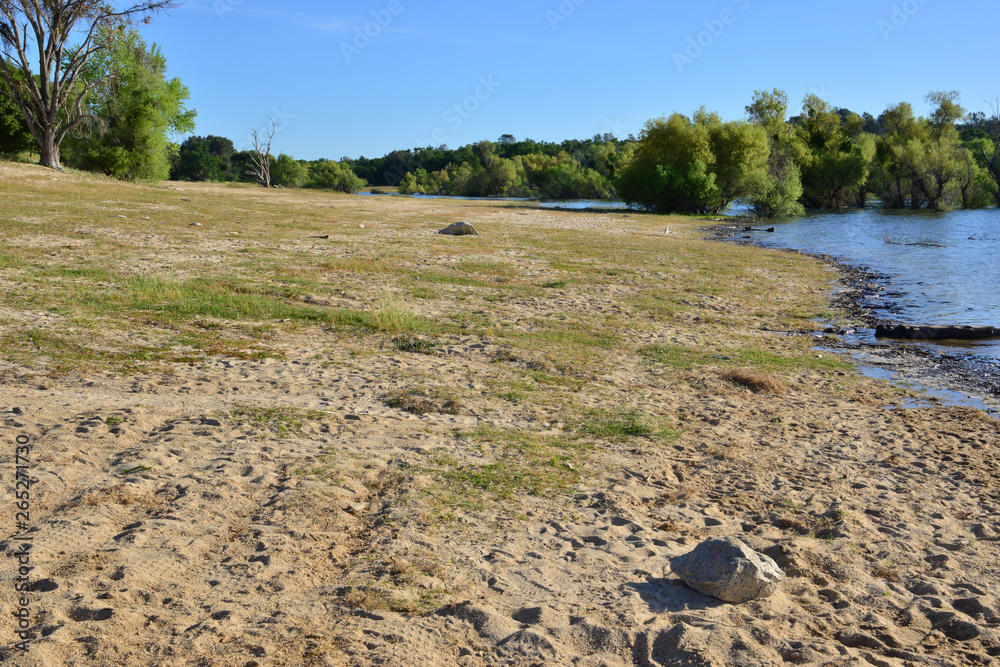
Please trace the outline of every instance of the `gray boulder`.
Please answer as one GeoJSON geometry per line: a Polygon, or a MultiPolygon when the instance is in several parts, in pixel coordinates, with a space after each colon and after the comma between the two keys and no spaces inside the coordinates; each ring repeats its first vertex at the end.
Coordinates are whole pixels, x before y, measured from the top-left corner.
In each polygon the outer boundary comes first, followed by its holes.
{"type": "Polygon", "coordinates": [[[479,234],[475,227],[469,223],[463,221],[454,223],[443,229],[437,233],[442,234],[455,236],[472,235],[479,235],[479,234]]]}
{"type": "Polygon", "coordinates": [[[702,593],[733,603],[738,603],[769,596],[779,588],[786,576],[770,557],[754,551],[738,539],[730,537],[708,540],[698,545],[692,552],[671,559],[671,569],[688,586],[702,593]]]}

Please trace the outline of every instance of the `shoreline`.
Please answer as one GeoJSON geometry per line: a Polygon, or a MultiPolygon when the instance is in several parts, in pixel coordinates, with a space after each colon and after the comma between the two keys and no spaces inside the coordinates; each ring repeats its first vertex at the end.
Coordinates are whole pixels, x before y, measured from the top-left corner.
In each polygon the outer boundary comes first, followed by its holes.
{"type": "MultiPolygon", "coordinates": [[[[853,326],[847,327],[828,326],[822,333],[839,337],[836,341],[824,340],[822,346],[834,350],[849,351],[861,368],[876,368],[889,375],[884,378],[896,385],[960,395],[969,400],[976,408],[994,416],[1000,415],[1000,362],[965,351],[953,355],[945,352],[944,346],[920,344],[874,338],[874,330],[877,326],[899,324],[898,320],[882,317],[879,312],[898,313],[902,308],[896,303],[878,296],[889,291],[891,276],[872,271],[865,266],[853,264],[831,255],[809,253],[791,249],[781,249],[823,261],[837,270],[841,288],[831,293],[830,304],[848,313],[853,326]],[[871,330],[871,335],[862,334],[858,329],[871,330]]],[[[704,228],[711,233],[708,239],[745,246],[773,249],[755,242],[734,237],[744,229],[743,225],[720,224],[704,228]]],[[[944,404],[969,405],[944,398],[944,404]]],[[[942,400],[931,396],[930,401],[942,400]]]]}

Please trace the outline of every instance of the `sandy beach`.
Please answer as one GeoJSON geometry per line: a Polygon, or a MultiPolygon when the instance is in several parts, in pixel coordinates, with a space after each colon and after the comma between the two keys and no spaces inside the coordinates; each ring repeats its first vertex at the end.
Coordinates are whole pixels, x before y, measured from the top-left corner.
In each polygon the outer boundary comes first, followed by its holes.
{"type": "Polygon", "coordinates": [[[703,241],[705,221],[634,214],[554,211],[520,204],[354,196],[205,184],[132,185],[0,162],[0,414],[4,422],[0,462],[0,616],[0,660],[11,665],[442,665],[475,666],[996,665],[1000,656],[1000,422],[971,408],[903,408],[913,393],[860,375],[846,356],[814,349],[825,322],[849,322],[831,303],[839,276],[828,264],[795,254],[703,241]],[[734,536],[775,559],[788,578],[773,596],[735,606],[692,591],[672,573],[669,560],[716,536],[734,536]],[[480,237],[443,237],[436,231],[461,219],[476,226],[480,237]],[[32,481],[22,510],[18,474],[32,481]],[[17,590],[23,561],[31,591],[17,590]],[[19,638],[19,613],[26,619],[28,639],[19,638]]]}

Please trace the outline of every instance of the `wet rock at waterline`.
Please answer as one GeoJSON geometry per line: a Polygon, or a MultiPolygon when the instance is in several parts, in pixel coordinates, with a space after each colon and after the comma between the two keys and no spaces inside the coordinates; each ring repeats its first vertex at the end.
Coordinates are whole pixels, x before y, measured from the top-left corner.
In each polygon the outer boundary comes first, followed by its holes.
{"type": "Polygon", "coordinates": [[[671,560],[671,569],[686,585],[702,593],[733,603],[740,603],[769,596],[779,588],[786,576],[770,557],[754,551],[741,541],[732,537],[707,540],[698,545],[693,551],[671,560]]]}
{"type": "Polygon", "coordinates": [[[892,326],[876,326],[876,337],[881,338],[907,339],[914,340],[976,340],[994,338],[1000,338],[1000,328],[987,326],[917,326],[896,325],[892,326]]]}
{"type": "Polygon", "coordinates": [[[469,223],[465,222],[456,222],[443,229],[438,232],[440,234],[456,236],[473,235],[479,236],[479,234],[475,227],[469,223]]]}

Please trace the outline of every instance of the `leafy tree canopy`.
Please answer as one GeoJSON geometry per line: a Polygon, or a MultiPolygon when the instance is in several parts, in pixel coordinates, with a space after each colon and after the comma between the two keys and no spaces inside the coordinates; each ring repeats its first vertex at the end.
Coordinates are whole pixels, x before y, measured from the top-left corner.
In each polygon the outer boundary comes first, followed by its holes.
{"type": "Polygon", "coordinates": [[[168,146],[168,137],[193,131],[196,112],[185,107],[189,92],[179,79],[165,79],[166,59],[155,44],[149,48],[134,29],[122,27],[114,29],[101,28],[94,42],[101,48],[89,59],[85,69],[85,77],[98,82],[86,100],[88,124],[70,142],[70,163],[81,168],[98,171],[123,180],[168,178],[170,169],[168,146]]]}
{"type": "Polygon", "coordinates": [[[0,76],[15,103],[22,112],[28,129],[39,145],[40,165],[60,169],[60,146],[71,131],[85,121],[84,101],[98,82],[86,76],[84,70],[90,58],[103,47],[94,40],[100,30],[132,23],[140,18],[148,22],[151,14],[177,5],[176,0],[148,0],[124,6],[99,0],[50,0],[40,3],[35,0],[0,0],[0,76]],[[74,48],[70,36],[82,37],[82,41],[74,48]]]}

